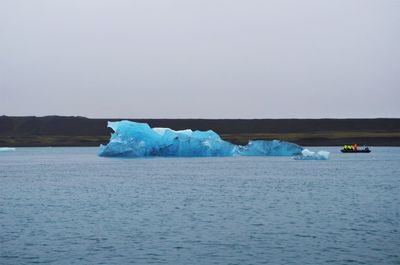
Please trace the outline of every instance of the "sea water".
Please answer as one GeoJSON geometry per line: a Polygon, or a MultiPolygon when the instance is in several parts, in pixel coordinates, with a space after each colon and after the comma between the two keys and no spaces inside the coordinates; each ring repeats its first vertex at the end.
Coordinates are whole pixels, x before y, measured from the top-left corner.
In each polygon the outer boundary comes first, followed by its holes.
{"type": "Polygon", "coordinates": [[[299,161],[286,157],[168,158],[134,159],[101,158],[96,155],[97,148],[19,148],[14,152],[1,152],[0,157],[0,264],[232,264],[400,264],[400,148],[372,148],[371,154],[342,154],[335,148],[323,147],[332,153],[329,161],[299,161]]]}

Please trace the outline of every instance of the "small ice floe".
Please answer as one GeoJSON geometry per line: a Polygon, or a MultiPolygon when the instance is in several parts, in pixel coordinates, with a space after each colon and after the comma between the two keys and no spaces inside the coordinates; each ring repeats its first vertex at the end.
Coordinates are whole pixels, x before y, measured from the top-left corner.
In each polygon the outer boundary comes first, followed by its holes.
{"type": "Polygon", "coordinates": [[[322,151],[314,152],[307,149],[303,149],[300,155],[293,157],[296,160],[327,160],[329,159],[329,155],[330,153],[326,151],[322,151]]]}
{"type": "Polygon", "coordinates": [[[15,151],[16,149],[17,148],[4,147],[0,147],[0,152],[15,151]]]}

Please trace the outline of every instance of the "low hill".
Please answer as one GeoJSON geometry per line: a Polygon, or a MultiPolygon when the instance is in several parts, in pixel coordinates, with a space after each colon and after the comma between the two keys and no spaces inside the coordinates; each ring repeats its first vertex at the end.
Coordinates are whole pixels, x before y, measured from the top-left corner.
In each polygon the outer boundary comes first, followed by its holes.
{"type": "MultiPolygon", "coordinates": [[[[245,144],[250,139],[278,139],[285,140],[308,146],[325,145],[341,145],[351,143],[365,144],[375,146],[400,146],[400,119],[386,118],[378,119],[256,119],[252,120],[248,119],[129,119],[140,122],[147,122],[152,127],[168,127],[176,130],[190,128],[194,130],[213,130],[219,134],[225,139],[240,144],[245,144]]],[[[96,146],[102,143],[107,143],[111,132],[107,125],[107,121],[121,119],[91,119],[83,117],[50,116],[40,117],[29,116],[24,117],[0,116],[0,146],[96,146]]]]}

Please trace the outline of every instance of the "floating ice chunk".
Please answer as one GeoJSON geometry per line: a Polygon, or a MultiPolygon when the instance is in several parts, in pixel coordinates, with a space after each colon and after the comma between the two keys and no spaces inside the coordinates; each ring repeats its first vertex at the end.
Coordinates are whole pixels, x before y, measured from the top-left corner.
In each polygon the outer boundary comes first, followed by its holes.
{"type": "Polygon", "coordinates": [[[295,156],[294,159],[299,160],[327,160],[329,159],[329,155],[330,153],[326,151],[322,151],[314,152],[307,149],[303,149],[301,153],[301,155],[295,156]]]}
{"type": "Polygon", "coordinates": [[[0,147],[0,152],[15,151],[16,151],[16,148],[4,147],[0,147]]]}
{"type": "Polygon", "coordinates": [[[151,128],[148,124],[126,121],[110,122],[107,125],[114,130],[109,142],[107,145],[101,145],[98,153],[100,156],[113,157],[137,157],[160,156],[194,157],[201,156],[233,156],[237,155],[248,156],[287,156],[300,155],[304,149],[300,146],[292,143],[277,140],[269,141],[260,141],[262,140],[250,141],[246,146],[239,146],[223,140],[218,134],[211,130],[207,131],[193,131],[189,129],[177,131],[167,128],[151,128]]]}

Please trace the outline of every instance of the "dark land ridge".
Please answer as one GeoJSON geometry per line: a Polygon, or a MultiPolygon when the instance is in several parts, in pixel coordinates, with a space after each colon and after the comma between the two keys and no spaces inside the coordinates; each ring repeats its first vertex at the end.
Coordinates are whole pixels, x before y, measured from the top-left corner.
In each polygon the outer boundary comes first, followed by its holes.
{"type": "MultiPolygon", "coordinates": [[[[334,146],[357,143],[361,145],[378,146],[400,146],[400,118],[379,118],[377,119],[128,119],[133,121],[149,123],[150,127],[167,127],[177,130],[189,128],[195,130],[213,130],[224,139],[237,144],[246,144],[250,139],[257,140],[267,140],[278,139],[293,142],[305,146],[334,146]]],[[[97,146],[108,142],[112,130],[107,127],[107,121],[116,121],[122,119],[91,119],[83,117],[50,116],[40,117],[28,116],[26,117],[0,116],[0,147],[23,147],[46,146],[97,146]]]]}

